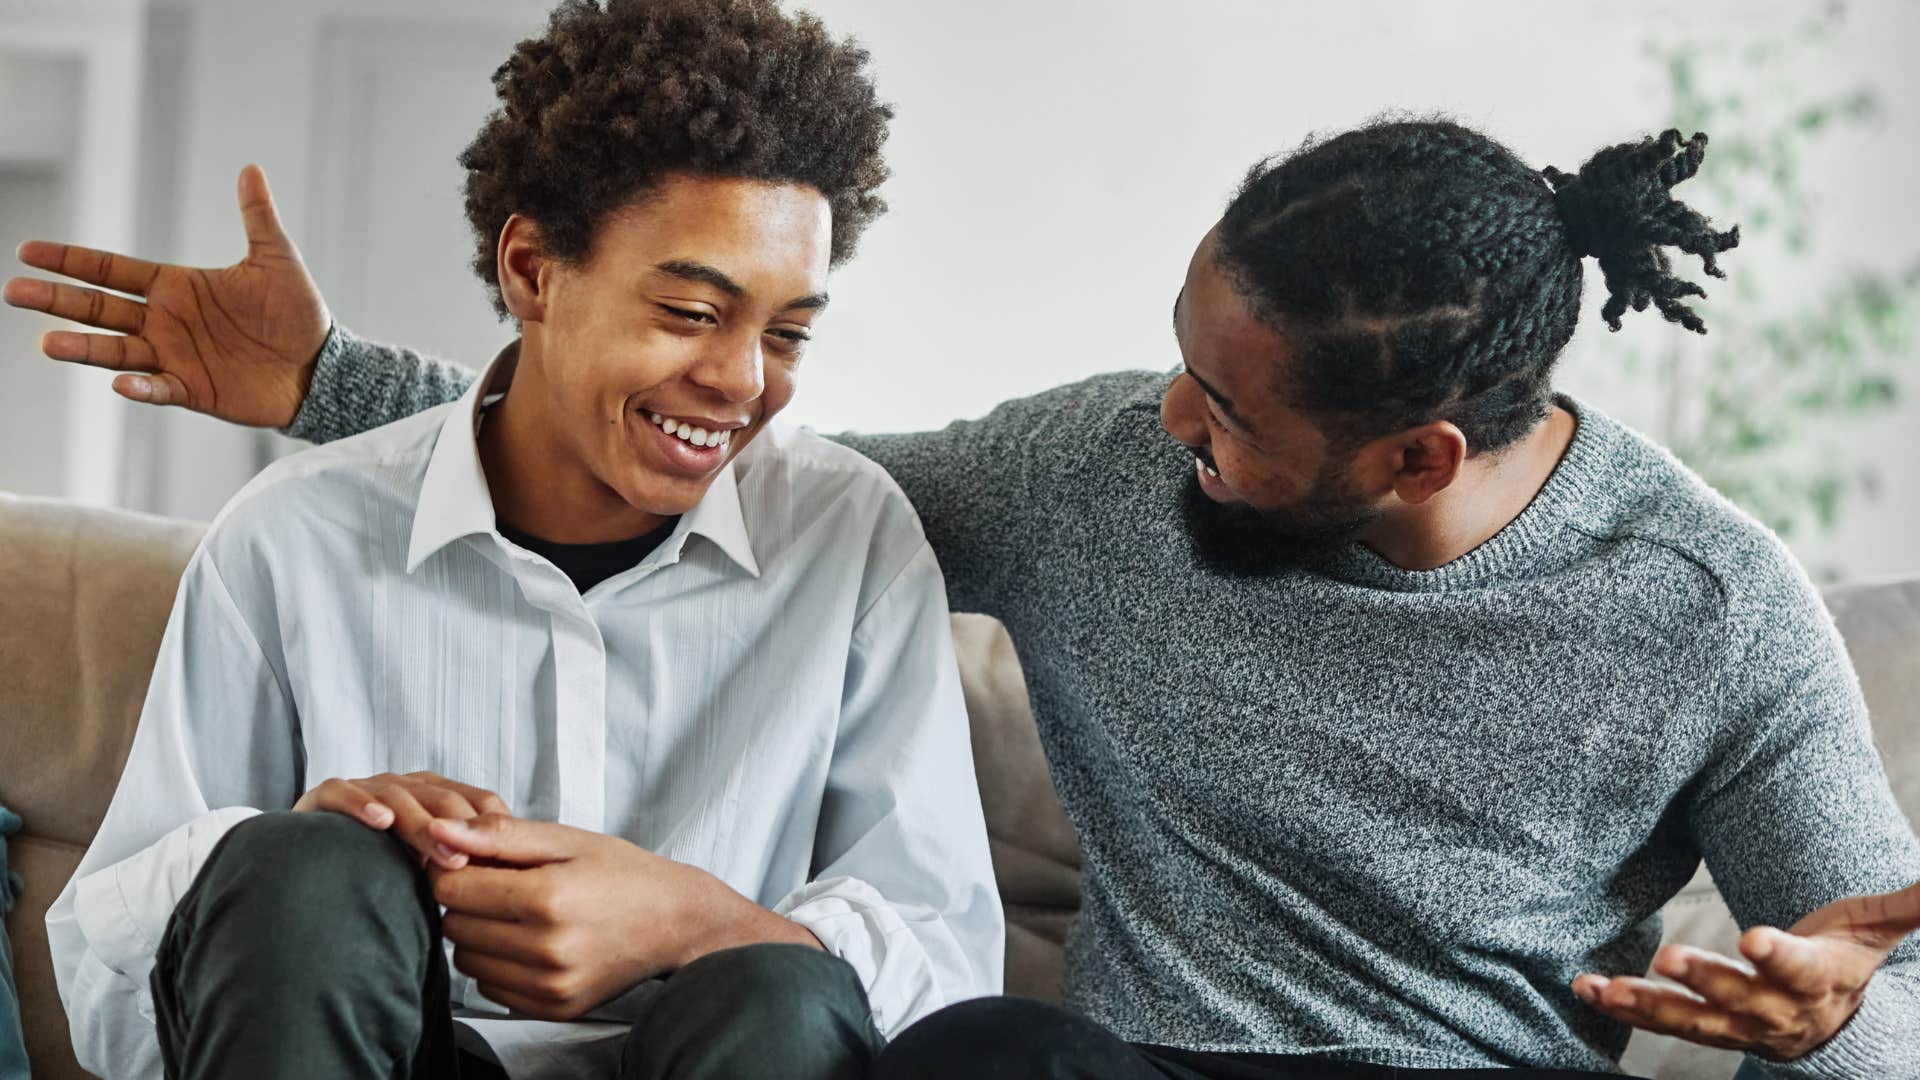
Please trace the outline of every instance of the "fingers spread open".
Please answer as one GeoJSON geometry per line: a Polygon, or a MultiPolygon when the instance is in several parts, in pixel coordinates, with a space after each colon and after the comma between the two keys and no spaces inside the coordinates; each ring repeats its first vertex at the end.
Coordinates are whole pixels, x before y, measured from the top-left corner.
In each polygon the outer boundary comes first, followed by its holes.
{"type": "Polygon", "coordinates": [[[187,393],[184,385],[177,377],[163,373],[145,373],[141,374],[122,374],[113,380],[112,387],[115,392],[130,400],[158,406],[183,405],[187,403],[187,393]]]}
{"type": "Polygon", "coordinates": [[[289,252],[293,246],[280,222],[272,195],[263,170],[257,165],[249,164],[243,168],[238,180],[237,193],[250,254],[289,252]]]}
{"type": "Polygon", "coordinates": [[[161,268],[157,264],[127,256],[74,245],[29,240],[20,246],[17,253],[21,261],[33,267],[124,293],[144,295],[161,268]]]}
{"type": "Polygon", "coordinates": [[[1761,995],[1779,996],[1778,991],[1760,980],[1751,966],[1707,951],[1687,946],[1673,945],[1661,949],[1654,959],[1653,970],[1680,983],[1705,1000],[1724,1009],[1739,1011],[1744,1003],[1761,995]]]}
{"type": "Polygon", "coordinates": [[[1740,940],[1740,950],[1766,978],[1791,992],[1806,995],[1826,995],[1840,988],[1857,988],[1864,985],[1879,961],[1870,950],[1844,942],[1825,939],[1812,939],[1768,927],[1753,927],[1740,940]]]}
{"type": "Polygon", "coordinates": [[[56,360],[121,371],[156,371],[159,367],[159,360],[152,347],[144,339],[115,335],[52,331],[43,335],[41,345],[45,355],[56,360]]]}
{"type": "Polygon", "coordinates": [[[1758,1044],[1750,1037],[1744,1020],[1684,990],[1633,977],[1613,978],[1590,1004],[1599,1011],[1617,1020],[1654,1033],[1672,1035],[1686,1040],[1724,1048],[1743,1048],[1758,1044]]]}
{"type": "Polygon", "coordinates": [[[137,334],[143,329],[147,310],[145,305],[100,290],[30,278],[16,278],[6,283],[5,300],[9,305],[42,312],[98,328],[124,334],[137,334]]]}

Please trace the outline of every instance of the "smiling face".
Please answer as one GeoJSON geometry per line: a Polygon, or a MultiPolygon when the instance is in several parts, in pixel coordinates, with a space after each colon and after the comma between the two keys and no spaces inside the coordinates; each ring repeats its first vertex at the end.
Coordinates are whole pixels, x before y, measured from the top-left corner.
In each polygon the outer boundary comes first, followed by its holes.
{"type": "Polygon", "coordinates": [[[1268,561],[1268,552],[1348,539],[1379,515],[1376,505],[1359,491],[1351,473],[1358,449],[1329,438],[1310,415],[1289,403],[1280,391],[1290,359],[1284,338],[1255,317],[1216,258],[1212,233],[1198,247],[1174,309],[1174,329],[1186,369],[1168,389],[1162,403],[1163,428],[1195,454],[1195,483],[1186,508],[1205,556],[1245,568],[1268,561]]]}
{"type": "Polygon", "coordinates": [[[825,306],[832,224],[828,201],[812,187],[684,174],[672,176],[600,224],[588,259],[573,265],[540,254],[537,226],[522,217],[510,220],[499,245],[503,299],[522,323],[522,358],[506,401],[515,456],[532,454],[555,491],[598,491],[602,505],[614,497],[633,513],[611,515],[633,523],[685,513],[698,503],[719,471],[790,401],[812,323],[825,306]]]}

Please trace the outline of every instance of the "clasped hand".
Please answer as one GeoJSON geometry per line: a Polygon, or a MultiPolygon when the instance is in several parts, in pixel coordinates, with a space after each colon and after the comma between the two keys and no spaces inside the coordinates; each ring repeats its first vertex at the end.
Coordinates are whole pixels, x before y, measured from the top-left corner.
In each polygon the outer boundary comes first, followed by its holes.
{"type": "Polygon", "coordinates": [[[480,992],[494,1002],[540,1019],[572,1020],[648,978],[673,970],[714,947],[730,927],[748,919],[741,906],[772,919],[705,871],[657,855],[622,839],[558,824],[514,818],[499,795],[426,772],[323,782],[300,799],[295,811],[335,811],[395,836],[414,850],[427,871],[438,903],[446,908],[441,931],[454,945],[453,966],[476,980],[480,992]]]}

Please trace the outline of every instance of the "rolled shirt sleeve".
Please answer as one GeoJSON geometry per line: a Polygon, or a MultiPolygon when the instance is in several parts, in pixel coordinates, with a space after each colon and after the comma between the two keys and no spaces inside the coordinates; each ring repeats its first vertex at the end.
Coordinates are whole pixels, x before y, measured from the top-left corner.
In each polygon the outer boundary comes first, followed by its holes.
{"type": "Polygon", "coordinates": [[[946,1004],[1002,991],[1005,939],[1004,917],[993,877],[940,568],[925,544],[862,615],[854,633],[839,735],[822,806],[813,880],[775,905],[775,911],[809,928],[828,950],[853,966],[867,991],[875,1026],[888,1037],[946,1004]]]}

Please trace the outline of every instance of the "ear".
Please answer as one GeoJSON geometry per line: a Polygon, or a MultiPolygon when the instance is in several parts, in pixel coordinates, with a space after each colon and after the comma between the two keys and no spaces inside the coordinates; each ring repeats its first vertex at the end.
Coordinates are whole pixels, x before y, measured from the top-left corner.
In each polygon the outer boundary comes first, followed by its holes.
{"type": "Polygon", "coordinates": [[[1393,436],[1394,452],[1391,482],[1396,495],[1408,505],[1420,505],[1442,492],[1454,482],[1468,453],[1468,444],[1463,432],[1450,422],[1436,421],[1393,436]]]}
{"type": "Polygon", "coordinates": [[[496,271],[503,300],[510,313],[521,323],[537,323],[543,321],[553,263],[542,253],[538,225],[527,217],[515,212],[502,228],[496,248],[496,271]]]}

